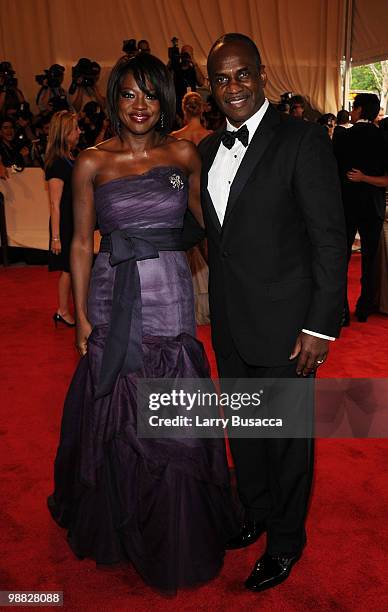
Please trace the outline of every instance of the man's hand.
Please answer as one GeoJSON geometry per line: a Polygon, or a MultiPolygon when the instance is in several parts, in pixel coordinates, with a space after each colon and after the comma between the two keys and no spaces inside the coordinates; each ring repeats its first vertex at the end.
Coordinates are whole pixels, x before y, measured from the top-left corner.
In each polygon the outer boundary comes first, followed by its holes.
{"type": "Polygon", "coordinates": [[[352,168],[352,170],[347,172],[347,179],[353,182],[361,182],[363,181],[365,176],[360,170],[352,168]]]}
{"type": "Polygon", "coordinates": [[[329,340],[323,339],[301,331],[297,339],[292,353],[289,358],[291,360],[299,356],[296,368],[296,371],[298,375],[306,376],[316,371],[317,368],[326,360],[329,348],[329,340]]]}

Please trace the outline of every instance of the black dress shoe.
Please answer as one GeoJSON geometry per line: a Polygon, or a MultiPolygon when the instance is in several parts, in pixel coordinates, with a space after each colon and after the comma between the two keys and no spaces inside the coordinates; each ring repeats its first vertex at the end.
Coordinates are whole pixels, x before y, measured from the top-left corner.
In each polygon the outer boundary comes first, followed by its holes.
{"type": "Polygon", "coordinates": [[[262,522],[254,521],[245,521],[242,526],[240,533],[229,540],[226,545],[227,550],[237,549],[246,547],[258,540],[260,536],[264,533],[265,527],[262,522]]]}
{"type": "Polygon", "coordinates": [[[270,555],[266,552],[257,562],[252,572],[245,583],[246,588],[253,591],[262,591],[274,587],[287,579],[293,566],[299,559],[301,555],[300,553],[292,556],[288,555],[270,555]]]}

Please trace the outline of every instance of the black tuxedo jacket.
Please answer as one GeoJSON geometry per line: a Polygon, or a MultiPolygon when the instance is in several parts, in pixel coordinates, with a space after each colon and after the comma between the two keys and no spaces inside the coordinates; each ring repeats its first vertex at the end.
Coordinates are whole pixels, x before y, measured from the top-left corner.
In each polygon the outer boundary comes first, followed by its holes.
{"type": "Polygon", "coordinates": [[[375,186],[362,182],[352,182],[347,179],[346,173],[353,168],[360,170],[365,174],[371,176],[383,176],[388,170],[388,150],[383,131],[371,123],[360,122],[349,128],[339,140],[333,141],[335,154],[337,158],[342,188],[343,200],[347,217],[357,216],[361,215],[366,218],[377,217],[384,220],[385,214],[385,188],[375,186]]]}
{"type": "Polygon", "coordinates": [[[220,144],[221,130],[202,141],[199,147],[203,162],[202,173],[202,204],[208,239],[210,279],[209,289],[214,349],[222,355],[230,353],[234,345],[244,360],[253,365],[274,366],[287,364],[296,339],[303,328],[330,336],[337,336],[344,302],[346,270],[346,237],[337,168],[329,138],[321,126],[288,118],[269,106],[248,148],[231,186],[224,222],[221,227],[207,188],[209,172],[220,144]]]}

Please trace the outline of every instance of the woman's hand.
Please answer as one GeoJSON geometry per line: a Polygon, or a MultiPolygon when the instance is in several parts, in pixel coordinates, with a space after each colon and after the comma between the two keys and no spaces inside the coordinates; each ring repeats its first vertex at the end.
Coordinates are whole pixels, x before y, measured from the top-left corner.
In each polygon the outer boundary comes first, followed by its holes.
{"type": "Polygon", "coordinates": [[[347,172],[347,178],[352,182],[361,182],[364,180],[365,176],[360,170],[352,168],[352,170],[347,172]]]}
{"type": "Polygon", "coordinates": [[[52,238],[50,247],[51,251],[54,255],[59,255],[61,252],[61,242],[59,238],[52,238]]]}
{"type": "Polygon", "coordinates": [[[85,319],[85,321],[81,323],[77,323],[76,332],[76,348],[82,358],[87,352],[87,344],[88,338],[92,331],[92,327],[89,321],[85,319]]]}

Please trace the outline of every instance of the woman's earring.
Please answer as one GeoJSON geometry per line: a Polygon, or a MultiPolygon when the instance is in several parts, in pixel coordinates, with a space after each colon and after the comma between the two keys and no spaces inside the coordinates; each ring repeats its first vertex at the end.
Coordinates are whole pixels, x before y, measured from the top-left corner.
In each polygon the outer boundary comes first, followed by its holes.
{"type": "Polygon", "coordinates": [[[116,124],[116,131],[118,135],[120,133],[121,125],[121,123],[119,119],[116,124]]]}
{"type": "Polygon", "coordinates": [[[164,127],[164,112],[161,112],[160,119],[160,128],[163,129],[164,127]]]}

